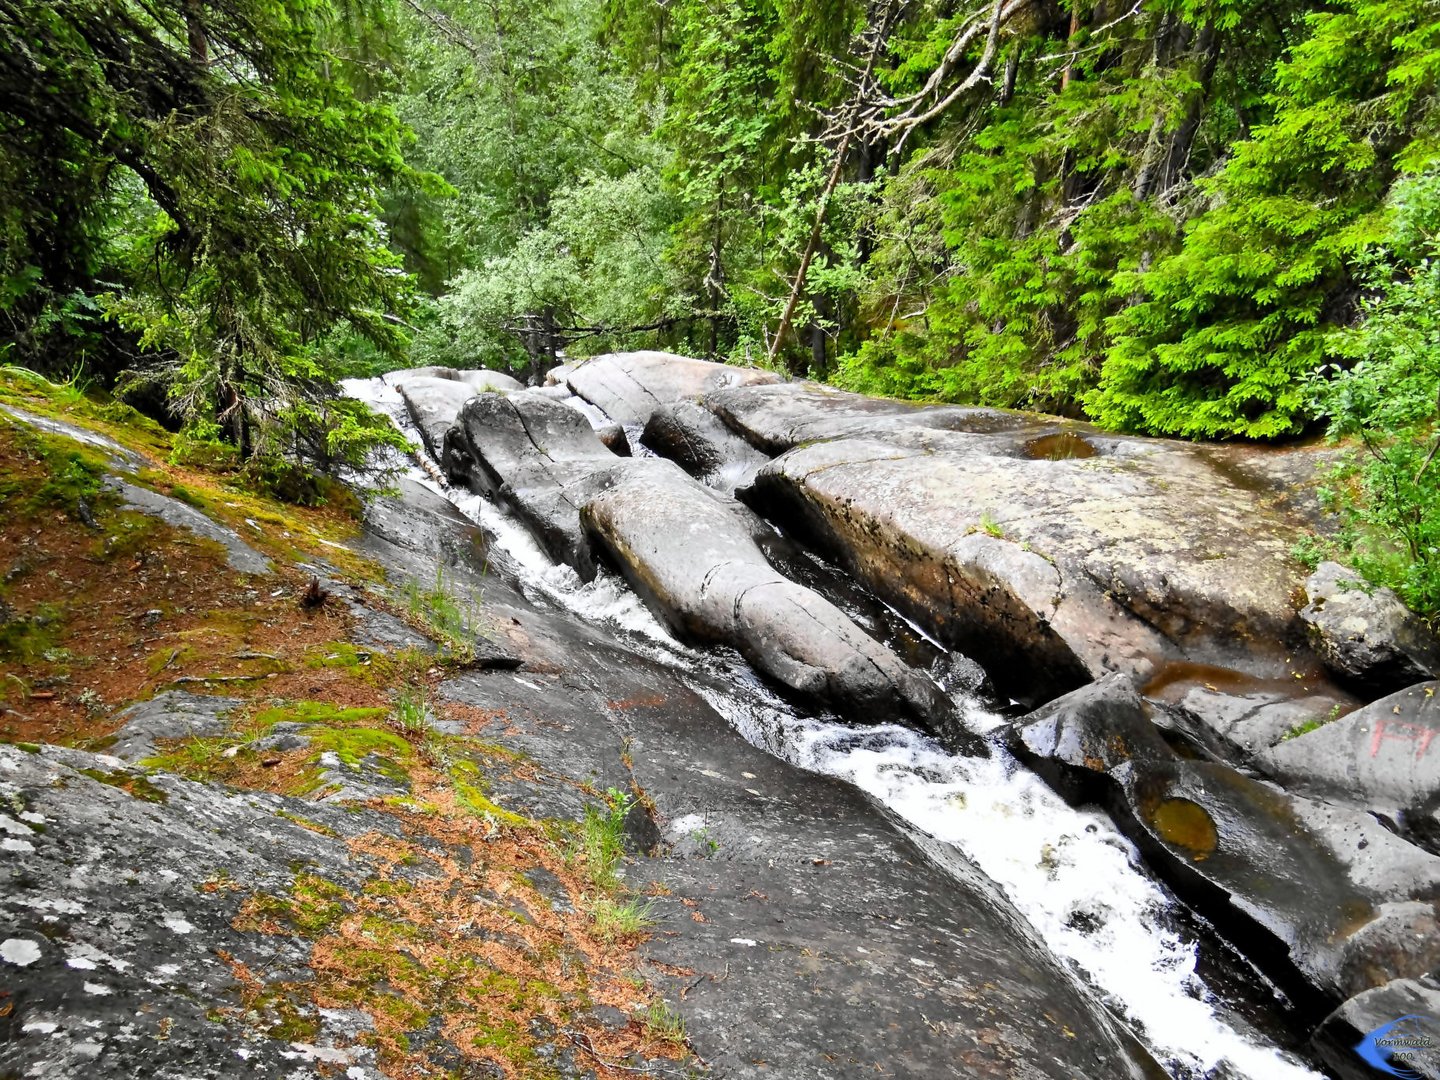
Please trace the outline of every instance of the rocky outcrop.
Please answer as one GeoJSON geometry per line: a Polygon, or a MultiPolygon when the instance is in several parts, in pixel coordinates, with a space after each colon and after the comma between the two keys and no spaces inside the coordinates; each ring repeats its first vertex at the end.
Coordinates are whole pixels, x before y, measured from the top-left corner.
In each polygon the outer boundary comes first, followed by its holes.
{"type": "Polygon", "coordinates": [[[420,434],[425,450],[433,457],[438,458],[443,451],[445,437],[464,405],[477,391],[467,383],[458,380],[425,376],[414,376],[395,383],[411,420],[420,434]]]}
{"type": "Polygon", "coordinates": [[[1440,965],[1440,933],[1433,900],[1440,890],[1440,859],[1398,838],[1367,815],[1286,794],[1216,762],[1179,757],[1144,717],[1143,702],[1131,678],[1115,674],[1049,704],[1018,723],[1013,742],[1016,752],[1072,800],[1103,800],[1149,861],[1184,899],[1236,940],[1244,952],[1297,995],[1335,1003],[1396,977],[1420,977],[1440,965]]]}
{"type": "Polygon", "coordinates": [[[1218,667],[1181,662],[1162,664],[1144,685],[1143,694],[1152,706],[1155,722],[1178,729],[1227,760],[1246,761],[1294,734],[1354,710],[1363,702],[1333,685],[1313,666],[1292,672],[1289,678],[1261,678],[1218,667]]]}
{"type": "Polygon", "coordinates": [[[549,373],[548,380],[565,385],[575,394],[604,412],[609,418],[627,428],[642,429],[658,407],[727,387],[777,383],[782,378],[773,372],[705,361],[663,352],[642,351],[603,355],[554,369],[549,373]]]}
{"type": "Polygon", "coordinates": [[[557,560],[568,563],[587,579],[595,574],[597,545],[624,572],[651,606],[687,640],[735,646],[765,676],[806,699],[860,718],[885,709],[977,747],[959,726],[950,701],[929,677],[910,668],[819,594],[773,569],[756,540],[769,528],[734,499],[704,487],[671,462],[658,459],[620,460],[606,451],[583,416],[544,396],[481,395],[467,402],[446,448],[446,472],[510,504],[557,560]]]}
{"type": "Polygon", "coordinates": [[[383,376],[387,383],[398,388],[415,379],[422,378],[432,378],[458,382],[469,386],[473,393],[489,391],[506,392],[524,390],[524,385],[514,378],[504,373],[487,369],[457,369],[441,366],[428,366],[394,371],[383,376]]]}
{"type": "Polygon", "coordinates": [[[584,501],[610,484],[613,467],[623,463],[600,442],[589,421],[581,413],[545,396],[525,393],[510,395],[482,394],[468,400],[447,435],[442,454],[442,465],[450,479],[467,484],[473,490],[496,498],[521,517],[553,559],[573,566],[587,581],[594,576],[595,563],[581,531],[579,513],[584,501]]]}
{"type": "Polygon", "coordinates": [[[1291,523],[1267,511],[1244,491],[1224,485],[1203,458],[1172,444],[1106,437],[995,410],[914,407],[801,386],[735,388],[706,396],[706,404],[760,448],[789,451],[759,470],[744,499],[763,512],[802,529],[827,552],[943,642],[984,662],[1002,691],[1025,703],[1039,703],[1111,671],[1147,674],[1166,661],[1200,662],[1267,677],[1288,675],[1285,661],[1305,644],[1294,610],[1296,572],[1287,554],[1299,533],[1291,523]]]}
{"type": "Polygon", "coordinates": [[[686,641],[734,646],[760,672],[790,690],[855,717],[903,716],[977,752],[984,745],[966,735],[949,700],[929,677],[911,668],[860,629],[845,613],[815,592],[786,578],[770,565],[756,541],[769,527],[742,505],[697,483],[671,463],[660,469],[629,470],[617,476],[612,487],[588,499],[580,514],[587,533],[604,549],[647,603],[686,641]]]}
{"type": "Polygon", "coordinates": [[[1305,584],[1307,602],[1299,616],[1311,629],[1315,650],[1336,675],[1370,692],[1389,693],[1440,674],[1440,644],[1423,621],[1409,611],[1391,589],[1368,586],[1358,575],[1334,562],[1323,562],[1305,584]]]}
{"type": "Polygon", "coordinates": [[[114,742],[106,748],[109,754],[126,762],[138,763],[158,752],[158,741],[209,737],[223,733],[230,728],[225,716],[242,703],[237,699],[218,696],[192,694],[182,691],[168,691],[129,706],[114,717],[119,724],[114,734],[114,742]]]}
{"type": "Polygon", "coordinates": [[[516,392],[523,389],[523,385],[509,375],[484,369],[463,371],[444,367],[422,367],[392,372],[385,376],[385,381],[399,392],[413,423],[420,433],[426,450],[438,460],[442,453],[445,435],[466,401],[482,392],[516,392]]]}
{"type": "Polygon", "coordinates": [[[1290,788],[1358,806],[1430,837],[1434,832],[1435,816],[1440,810],[1440,745],[1432,745],[1440,734],[1440,682],[1430,681],[1413,686],[1278,744],[1260,757],[1259,765],[1290,788]]]}
{"type": "Polygon", "coordinates": [[[755,471],[770,459],[726,427],[716,415],[695,402],[686,400],[661,406],[653,412],[640,438],[643,445],[660,456],[676,462],[688,473],[710,486],[729,492],[752,481],[755,471]]]}

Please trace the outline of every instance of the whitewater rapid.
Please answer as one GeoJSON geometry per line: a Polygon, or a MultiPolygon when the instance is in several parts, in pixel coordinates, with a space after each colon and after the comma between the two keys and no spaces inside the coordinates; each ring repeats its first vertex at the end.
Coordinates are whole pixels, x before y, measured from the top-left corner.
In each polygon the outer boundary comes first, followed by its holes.
{"type": "MultiPolygon", "coordinates": [[[[1035,929],[1046,946],[1102,997],[1176,1078],[1234,1077],[1249,1080],[1300,1080],[1321,1077],[1247,1027],[1206,986],[1197,971],[1200,943],[1183,929],[1174,901],[1144,871],[1134,847],[1102,812],[1073,808],[997,745],[987,759],[959,757],[919,732],[894,724],[860,726],[800,715],[761,684],[734,653],[693,650],[676,641],[620,578],[605,572],[585,583],[571,568],[553,563],[522,525],[487,499],[443,484],[437,473],[396,458],[397,469],[446,498],[486,533],[515,569],[526,594],[559,605],[590,623],[609,625],[641,654],[685,673],[704,670],[711,678],[687,680],[749,742],[808,770],[844,779],[865,791],[911,827],[957,850],[993,880],[1035,929]]],[[[344,391],[390,417],[417,447],[422,444],[397,392],[381,379],[346,381],[344,391]]],[[[1004,722],[964,693],[954,695],[968,726],[981,735],[1004,722]]]]}

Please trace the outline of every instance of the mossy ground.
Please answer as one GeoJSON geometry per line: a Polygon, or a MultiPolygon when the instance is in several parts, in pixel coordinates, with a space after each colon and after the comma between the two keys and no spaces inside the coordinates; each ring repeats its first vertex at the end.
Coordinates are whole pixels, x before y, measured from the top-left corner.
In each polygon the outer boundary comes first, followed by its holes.
{"type": "MultiPolygon", "coordinates": [[[[343,546],[357,528],[352,504],[294,507],[237,487],[233,471],[206,467],[175,451],[173,436],[124,406],[0,368],[0,401],[98,431],[150,460],[131,480],[183,501],[232,528],[273,561],[273,573],[254,578],[231,571],[223,549],[143,515],[121,510],[101,484],[110,467],[103,451],[0,417],[0,736],[26,747],[45,742],[99,749],[110,743],[119,707],[173,687],[240,698],[227,735],[170,742],[143,769],[97,770],[94,777],[144,801],[165,801],[157,772],[305,799],[327,794],[322,757],[403,781],[406,794],[365,804],[393,819],[395,829],[350,838],[351,864],[369,868],[363,887],[342,886],[301,867],[284,895],[249,892],[243,883],[215,878],[196,888],[245,894],[234,926],[244,932],[293,936],[311,951],[309,979],[272,982],[228,956],[240,1001],[211,1015],[292,1042],[316,1038],[319,1008],[355,1008],[367,1014],[385,1073],[396,1078],[441,1075],[428,1048],[441,1039],[461,1064],[458,1076],[490,1067],[513,1077],[555,1077],[557,1051],[601,1077],[631,1076],[650,1058],[684,1058],[685,1043],[647,1019],[661,1006],[636,969],[635,948],[644,935],[642,906],[625,895],[614,872],[619,846],[589,836],[586,824],[534,821],[496,801],[491,782],[501,775],[537,779],[525,757],[491,740],[500,715],[442,700],[434,689],[464,651],[362,648],[354,644],[357,616],[337,601],[306,612],[297,601],[309,574],[295,564],[323,559],[335,577],[374,587],[384,575],[343,546]],[[541,867],[563,884],[565,902],[553,904],[524,875],[541,867]],[[635,1019],[619,1030],[595,1022],[594,1005],[620,1008],[635,1019]],[[256,741],[280,729],[302,737],[300,746],[265,750],[256,741]]],[[[436,588],[364,596],[442,643],[473,632],[477,613],[449,597],[436,588]]],[[[282,819],[335,841],[336,829],[289,807],[282,819]]],[[[618,820],[598,792],[595,822],[618,820]]]]}
{"type": "MultiPolygon", "coordinates": [[[[218,545],[120,508],[101,482],[111,469],[106,452],[0,417],[0,736],[27,747],[42,741],[100,749],[110,742],[118,707],[171,688],[240,698],[224,736],[168,742],[143,768],[94,774],[138,799],[162,802],[167,792],[147,777],[161,772],[304,799],[327,794],[323,758],[402,782],[407,794],[366,804],[397,822],[392,836],[368,832],[349,841],[352,863],[371,868],[364,887],[347,887],[300,867],[285,894],[248,893],[234,923],[243,932],[293,936],[311,950],[312,979],[270,983],[234,958],[226,958],[240,988],[238,1007],[215,1009],[213,1020],[247,1025],[284,1040],[310,1041],[318,1033],[318,1008],[360,1008],[373,1022],[372,1040],[390,1077],[437,1076],[425,1045],[442,1039],[466,1071],[485,1062],[507,1076],[556,1077],[556,1049],[602,1077],[631,1075],[648,1057],[684,1058],[684,1044],[647,1020],[658,1001],[635,971],[634,949],[645,932],[641,905],[625,896],[613,871],[622,849],[582,825],[535,821],[495,801],[490,782],[502,774],[536,780],[524,756],[492,740],[500,715],[443,700],[432,691],[463,653],[356,647],[356,615],[335,601],[305,612],[297,601],[309,575],[296,564],[320,559],[358,585],[375,586],[381,573],[343,547],[356,530],[353,504],[296,508],[236,487],[233,473],[184,463],[167,432],[123,406],[0,368],[0,402],[91,428],[150,460],[131,480],[178,499],[231,527],[273,561],[272,573],[256,578],[233,572],[218,545]],[[523,875],[543,866],[566,890],[563,903],[551,904],[523,875]],[[592,1020],[594,1005],[614,1005],[636,1018],[619,1031],[592,1020]],[[301,746],[263,750],[257,741],[279,730],[301,736],[301,746]]],[[[392,603],[367,597],[442,642],[472,633],[478,612],[466,611],[437,586],[397,590],[392,603]]],[[[285,808],[284,820],[336,841],[338,832],[304,813],[285,808]]],[[[244,884],[215,878],[196,888],[247,893],[244,884]]],[[[619,821],[596,791],[594,822],[619,821]]]]}
{"type": "MultiPolygon", "coordinates": [[[[561,1076],[550,1060],[557,1045],[601,1077],[628,1075],[648,1058],[684,1059],[688,1052],[682,1035],[651,1020],[663,1006],[636,972],[635,950],[647,928],[645,903],[625,895],[613,871],[622,854],[614,805],[601,804],[580,827],[531,819],[497,804],[488,793],[492,778],[529,768],[522,755],[474,739],[401,729],[392,712],[307,701],[271,705],[248,716],[235,736],[190,741],[149,764],[201,776],[292,795],[314,791],[314,769],[322,753],[332,753],[346,763],[403,770],[409,794],[364,804],[394,821],[394,830],[367,832],[348,840],[352,864],[369,865],[364,885],[348,888],[302,869],[284,894],[255,893],[244,900],[233,926],[245,932],[286,935],[308,944],[315,981],[303,986],[257,984],[246,991],[247,1022],[271,1033],[300,1030],[317,1008],[357,1008],[371,1019],[371,1039],[389,1076],[430,1076],[429,1041],[439,1038],[464,1061],[487,1062],[508,1077],[561,1076]],[[298,724],[309,745],[270,755],[246,744],[279,724],[298,724]],[[597,1023],[592,1010],[598,1004],[621,1009],[634,1019],[619,1030],[597,1023]],[[564,889],[564,897],[544,896],[525,874],[541,867],[564,889]]],[[[281,817],[323,835],[336,835],[327,826],[286,810],[281,817]]]]}

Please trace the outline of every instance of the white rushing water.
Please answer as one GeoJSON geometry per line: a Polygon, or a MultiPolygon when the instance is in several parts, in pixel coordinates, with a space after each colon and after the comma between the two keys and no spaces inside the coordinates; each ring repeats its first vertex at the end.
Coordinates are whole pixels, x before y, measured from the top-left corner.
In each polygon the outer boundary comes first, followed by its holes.
{"type": "MultiPolygon", "coordinates": [[[[1143,1041],[1177,1076],[1293,1080],[1319,1076],[1231,1022],[1197,974],[1198,944],[1177,928],[1170,899],[1143,871],[1133,847],[1103,813],[1075,809],[998,747],[988,760],[956,756],[919,732],[894,724],[865,727],[800,716],[754,678],[735,655],[696,652],[675,641],[622,580],[606,573],[585,584],[572,569],[554,564],[520,523],[479,496],[451,489],[413,465],[406,475],[442,494],[486,532],[519,572],[527,592],[568,609],[589,622],[610,625],[644,655],[682,670],[720,667],[727,678],[721,691],[708,679],[692,684],[747,740],[803,768],[844,779],[870,794],[911,826],[953,846],[997,883],[1054,954],[1062,958],[1132,1024],[1143,1041]]],[[[347,381],[344,390],[390,416],[418,446],[419,440],[397,393],[380,379],[347,381]]],[[[982,734],[1002,721],[962,696],[957,699],[969,727],[982,734]]]]}

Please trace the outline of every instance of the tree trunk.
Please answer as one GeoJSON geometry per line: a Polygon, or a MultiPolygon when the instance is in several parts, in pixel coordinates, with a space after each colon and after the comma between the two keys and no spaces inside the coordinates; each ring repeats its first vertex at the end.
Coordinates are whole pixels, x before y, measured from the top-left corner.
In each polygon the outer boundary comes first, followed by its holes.
{"type": "Polygon", "coordinates": [[[183,0],[190,60],[198,66],[208,66],[209,58],[208,38],[202,20],[203,8],[201,0],[183,0]]]}

